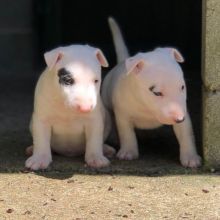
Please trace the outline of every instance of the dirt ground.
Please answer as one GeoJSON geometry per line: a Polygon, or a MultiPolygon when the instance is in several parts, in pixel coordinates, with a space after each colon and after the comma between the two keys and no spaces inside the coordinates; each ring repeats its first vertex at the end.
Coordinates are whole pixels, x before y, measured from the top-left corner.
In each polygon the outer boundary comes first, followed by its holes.
{"type": "Polygon", "coordinates": [[[27,173],[29,174],[18,173],[9,174],[7,173],[1,174],[0,183],[0,219],[75,219],[79,220],[83,219],[141,219],[188,219],[209,220],[220,219],[220,205],[219,201],[220,195],[220,180],[218,175],[193,175],[137,176],[139,175],[78,174],[63,172],[52,172],[41,174],[27,173]]]}
{"type": "Polygon", "coordinates": [[[26,219],[59,219],[63,220],[106,219],[133,219],[137,220],[180,219],[215,220],[220,219],[220,171],[207,170],[203,168],[196,170],[185,169],[180,166],[178,159],[178,150],[172,150],[177,147],[173,137],[164,135],[159,138],[152,137],[146,145],[141,149],[150,148],[149,150],[141,150],[141,159],[132,162],[113,160],[109,168],[94,170],[84,166],[83,157],[77,158],[70,158],[54,155],[52,164],[46,172],[24,172],[25,157],[24,152],[25,147],[31,144],[31,138],[27,128],[31,113],[34,82],[27,80],[18,81],[13,79],[0,81],[0,188],[0,220],[7,219],[15,220],[26,219]]]}

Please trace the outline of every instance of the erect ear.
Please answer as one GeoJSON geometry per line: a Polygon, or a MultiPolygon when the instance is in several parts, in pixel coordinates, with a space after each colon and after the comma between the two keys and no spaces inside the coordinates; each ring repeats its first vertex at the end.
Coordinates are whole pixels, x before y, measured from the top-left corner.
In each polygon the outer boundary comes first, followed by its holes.
{"type": "Polygon", "coordinates": [[[45,53],[44,54],[45,61],[49,69],[49,70],[53,69],[53,68],[58,62],[58,61],[62,59],[63,55],[62,51],[61,53],[61,48],[59,48],[61,47],[57,48],[45,53]]]}
{"type": "Polygon", "coordinates": [[[133,73],[132,72],[136,74],[140,73],[143,69],[145,64],[144,59],[140,57],[130,57],[132,58],[127,58],[125,62],[126,70],[127,70],[127,74],[133,73]]]}
{"type": "Polygon", "coordinates": [[[96,57],[98,61],[102,67],[108,67],[109,66],[108,62],[103,53],[100,49],[96,49],[95,54],[96,57]]]}
{"type": "Polygon", "coordinates": [[[180,52],[176,49],[174,48],[169,48],[171,55],[177,62],[182,63],[184,62],[184,59],[180,52]]]}

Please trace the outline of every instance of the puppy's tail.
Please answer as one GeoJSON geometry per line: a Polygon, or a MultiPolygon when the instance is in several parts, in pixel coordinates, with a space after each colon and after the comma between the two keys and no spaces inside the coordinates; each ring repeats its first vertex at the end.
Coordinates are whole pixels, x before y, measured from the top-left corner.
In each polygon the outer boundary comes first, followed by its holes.
{"type": "Polygon", "coordinates": [[[125,60],[125,59],[129,57],[129,53],[124,41],[121,31],[118,24],[117,23],[114,19],[115,18],[109,17],[108,20],[109,25],[112,33],[113,39],[114,44],[116,52],[117,60],[118,63],[125,60]]]}

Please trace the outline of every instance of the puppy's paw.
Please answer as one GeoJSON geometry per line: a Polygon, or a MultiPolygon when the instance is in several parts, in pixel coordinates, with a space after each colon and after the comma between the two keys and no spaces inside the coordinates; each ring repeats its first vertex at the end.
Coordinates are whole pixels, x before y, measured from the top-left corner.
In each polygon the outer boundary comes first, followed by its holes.
{"type": "Polygon", "coordinates": [[[105,156],[101,155],[95,155],[91,156],[87,156],[85,160],[86,160],[87,165],[93,168],[100,168],[108,166],[110,163],[110,162],[105,156]]]}
{"type": "Polygon", "coordinates": [[[139,154],[137,150],[133,149],[127,150],[129,149],[122,149],[122,148],[118,151],[117,156],[120,160],[133,160],[138,158],[139,156],[139,154]]]}
{"type": "Polygon", "coordinates": [[[52,159],[51,155],[41,154],[43,155],[33,155],[26,160],[25,165],[28,168],[32,170],[46,169],[52,161],[52,159]]]}
{"type": "Polygon", "coordinates": [[[201,157],[199,155],[195,154],[183,154],[185,155],[181,155],[180,158],[181,164],[185,167],[193,168],[197,168],[197,167],[201,166],[201,157]]]}
{"type": "Polygon", "coordinates": [[[106,144],[105,144],[103,148],[103,152],[106,157],[110,158],[114,157],[114,156],[116,152],[116,150],[112,147],[106,144]]]}

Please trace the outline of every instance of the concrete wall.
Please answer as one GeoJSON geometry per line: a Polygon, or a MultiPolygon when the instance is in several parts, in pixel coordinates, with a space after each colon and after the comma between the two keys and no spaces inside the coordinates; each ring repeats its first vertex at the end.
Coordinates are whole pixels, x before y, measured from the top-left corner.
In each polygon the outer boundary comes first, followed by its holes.
{"type": "Polygon", "coordinates": [[[33,0],[21,0],[17,1],[13,0],[0,0],[0,7],[1,11],[0,16],[0,47],[1,51],[0,56],[0,75],[9,75],[14,72],[20,70],[24,71],[32,69],[33,65],[34,47],[33,40],[34,42],[33,17],[33,0]]]}
{"type": "Polygon", "coordinates": [[[204,83],[203,92],[203,147],[204,153],[205,165],[209,167],[220,167],[220,0],[203,0],[203,40],[202,71],[203,85],[204,83]]]}

